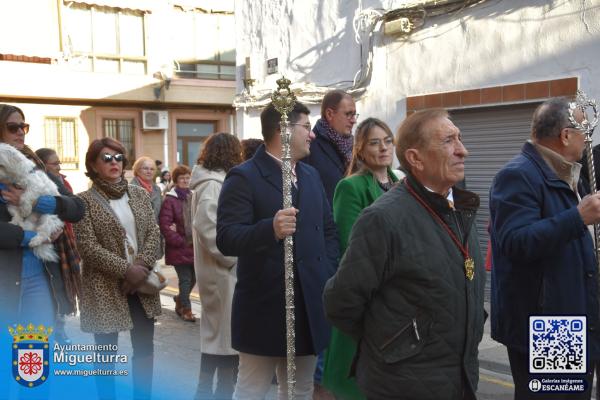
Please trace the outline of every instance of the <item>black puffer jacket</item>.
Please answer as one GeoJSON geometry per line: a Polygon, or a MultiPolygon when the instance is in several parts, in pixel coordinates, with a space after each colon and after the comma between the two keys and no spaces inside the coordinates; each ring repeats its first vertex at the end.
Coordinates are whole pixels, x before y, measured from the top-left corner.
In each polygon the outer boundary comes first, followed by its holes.
{"type": "MultiPolygon", "coordinates": [[[[21,275],[23,251],[21,244],[24,234],[22,228],[9,222],[12,218],[8,211],[5,203],[0,202],[0,271],[2,275],[0,282],[0,323],[4,326],[15,323],[17,315],[21,290],[21,275]]],[[[83,201],[74,195],[70,195],[68,191],[60,181],[49,174],[48,175],[56,184],[62,196],[56,196],[56,214],[61,220],[69,222],[77,222],[84,216],[85,208],[83,201]]],[[[66,296],[59,263],[45,262],[45,268],[49,278],[57,311],[62,314],[74,312],[66,296]]]]}
{"type": "Polygon", "coordinates": [[[443,196],[429,192],[410,176],[409,184],[445,221],[460,239],[467,238],[469,251],[475,262],[474,280],[468,280],[465,275],[463,256],[448,234],[415,199],[408,191],[405,182],[385,194],[363,212],[354,226],[346,253],[335,276],[328,281],[324,294],[324,302],[328,318],[336,327],[360,341],[356,364],[356,376],[359,386],[369,399],[413,399],[418,400],[463,399],[463,391],[473,399],[478,383],[478,345],[482,337],[484,320],[483,295],[485,276],[474,224],[475,214],[480,200],[475,194],[457,188],[453,189],[456,211],[451,210],[443,196]]]}

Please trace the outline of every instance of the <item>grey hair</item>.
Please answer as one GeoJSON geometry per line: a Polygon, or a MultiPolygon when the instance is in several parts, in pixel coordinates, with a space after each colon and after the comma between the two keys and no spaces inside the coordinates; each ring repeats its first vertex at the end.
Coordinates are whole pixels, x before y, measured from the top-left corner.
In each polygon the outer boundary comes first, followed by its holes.
{"type": "Polygon", "coordinates": [[[571,125],[569,118],[569,101],[564,97],[558,97],[547,100],[534,111],[531,129],[533,138],[540,139],[555,138],[559,136],[562,129],[571,125]]]}

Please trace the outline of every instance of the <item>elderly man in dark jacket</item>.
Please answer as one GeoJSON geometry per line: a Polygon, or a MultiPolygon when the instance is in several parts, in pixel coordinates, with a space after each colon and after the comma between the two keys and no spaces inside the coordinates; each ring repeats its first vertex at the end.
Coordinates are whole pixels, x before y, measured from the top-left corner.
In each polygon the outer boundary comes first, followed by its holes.
{"type": "MultiPolygon", "coordinates": [[[[529,315],[587,315],[588,360],[596,361],[600,359],[600,327],[598,301],[598,267],[594,251],[593,240],[587,225],[600,222],[600,195],[584,197],[583,186],[579,178],[581,166],[576,162],[581,159],[585,144],[585,135],[569,121],[569,105],[567,99],[559,98],[544,102],[534,113],[532,127],[532,139],[523,146],[522,152],[502,168],[495,177],[490,192],[491,223],[490,228],[493,259],[492,277],[491,328],[493,338],[507,346],[515,387],[515,399],[525,399],[535,396],[529,390],[529,315]]],[[[553,394],[554,398],[591,398],[593,366],[589,365],[586,375],[569,377],[588,379],[588,391],[581,393],[553,394]]],[[[575,118],[582,119],[582,114],[576,112],[575,118]]]]}
{"type": "Polygon", "coordinates": [[[467,152],[461,141],[460,132],[449,119],[446,110],[436,109],[418,112],[408,117],[401,126],[398,134],[397,155],[408,172],[406,180],[399,186],[383,195],[362,213],[354,226],[346,252],[336,275],[327,283],[324,298],[327,316],[336,327],[354,337],[360,343],[354,370],[358,385],[368,398],[377,399],[435,400],[444,399],[474,399],[478,381],[478,344],[482,338],[484,321],[483,294],[485,276],[474,225],[475,214],[480,202],[477,195],[453,186],[464,178],[464,162],[467,152]]]}

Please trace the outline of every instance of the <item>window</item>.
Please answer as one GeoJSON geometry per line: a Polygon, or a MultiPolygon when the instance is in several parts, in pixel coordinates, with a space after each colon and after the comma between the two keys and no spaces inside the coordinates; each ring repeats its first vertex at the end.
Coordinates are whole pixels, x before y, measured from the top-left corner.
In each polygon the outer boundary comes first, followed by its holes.
{"type": "Polygon", "coordinates": [[[217,121],[195,121],[177,120],[176,126],[177,134],[177,162],[185,165],[192,166],[196,164],[196,161],[203,147],[203,143],[205,139],[216,131],[217,121]]]}
{"type": "Polygon", "coordinates": [[[103,123],[104,129],[104,136],[115,139],[122,143],[126,150],[127,154],[128,164],[124,167],[130,170],[135,160],[134,143],[133,119],[104,119],[103,123]]]}
{"type": "Polygon", "coordinates": [[[176,8],[175,30],[175,45],[174,52],[177,63],[176,75],[181,78],[202,79],[235,80],[235,34],[234,16],[232,12],[207,13],[195,10],[187,11],[176,8]]]}
{"type": "Polygon", "coordinates": [[[65,169],[79,169],[78,144],[76,130],[76,121],[74,118],[48,117],[45,120],[45,147],[50,148],[55,150],[61,162],[61,167],[65,169]]]}
{"type": "Polygon", "coordinates": [[[85,71],[136,74],[146,74],[146,62],[144,13],[106,7],[71,4],[65,11],[63,34],[66,49],[78,59],[77,69],[85,71]]]}

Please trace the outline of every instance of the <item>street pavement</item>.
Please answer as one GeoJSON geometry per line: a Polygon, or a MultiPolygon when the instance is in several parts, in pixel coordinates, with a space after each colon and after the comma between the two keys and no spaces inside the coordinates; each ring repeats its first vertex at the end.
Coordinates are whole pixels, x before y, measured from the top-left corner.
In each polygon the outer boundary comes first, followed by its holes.
{"type": "MultiPolygon", "coordinates": [[[[479,346],[480,378],[477,396],[479,400],[508,400],[513,398],[513,393],[514,387],[505,346],[491,339],[490,334],[490,321],[488,317],[484,327],[484,334],[481,342],[479,346]]],[[[484,306],[489,315],[489,297],[484,306]]]]}
{"type": "MultiPolygon", "coordinates": [[[[201,353],[200,348],[200,323],[199,319],[194,323],[184,321],[179,318],[174,311],[175,305],[172,295],[177,294],[177,279],[174,268],[167,266],[162,271],[168,279],[169,285],[161,293],[162,315],[158,317],[155,324],[154,347],[155,356],[154,367],[154,392],[153,399],[185,400],[194,398],[199,373],[201,353]]],[[[66,317],[66,330],[67,334],[74,344],[90,344],[94,343],[92,334],[81,332],[78,316],[66,317]]],[[[123,332],[119,336],[118,353],[131,355],[132,351],[129,333],[123,332]]],[[[192,292],[192,310],[198,317],[202,316],[197,287],[192,292]]],[[[116,395],[118,399],[131,399],[131,393],[126,389],[116,395]]],[[[126,385],[131,381],[130,377],[118,377],[126,385]]],[[[268,399],[275,399],[273,387],[269,394],[268,399]]],[[[90,378],[90,385],[94,385],[93,378],[90,378]]],[[[129,363],[126,368],[131,372],[131,367],[129,363]]],[[[95,391],[91,390],[90,394],[95,396],[95,391]]]]}
{"type": "MultiPolygon", "coordinates": [[[[200,364],[200,336],[199,321],[192,323],[181,320],[174,312],[174,302],[172,296],[177,293],[177,278],[173,267],[165,267],[163,271],[170,284],[161,294],[163,313],[157,320],[155,327],[155,356],[154,375],[155,399],[167,398],[177,400],[192,399],[195,393],[200,364]]],[[[489,318],[485,326],[483,339],[479,347],[480,353],[480,380],[478,394],[479,400],[512,400],[513,386],[505,347],[490,338],[489,318]]],[[[93,335],[80,332],[78,316],[67,317],[66,331],[74,343],[93,343],[93,335]]],[[[128,333],[121,333],[119,339],[119,353],[131,354],[131,346],[128,333]]],[[[192,308],[197,317],[201,318],[201,307],[196,287],[192,294],[192,308]]],[[[487,291],[485,306],[489,313],[489,290],[487,291]]],[[[272,386],[268,399],[274,399],[275,388],[272,386]]],[[[118,396],[120,398],[129,398],[129,393],[118,396]]]]}

